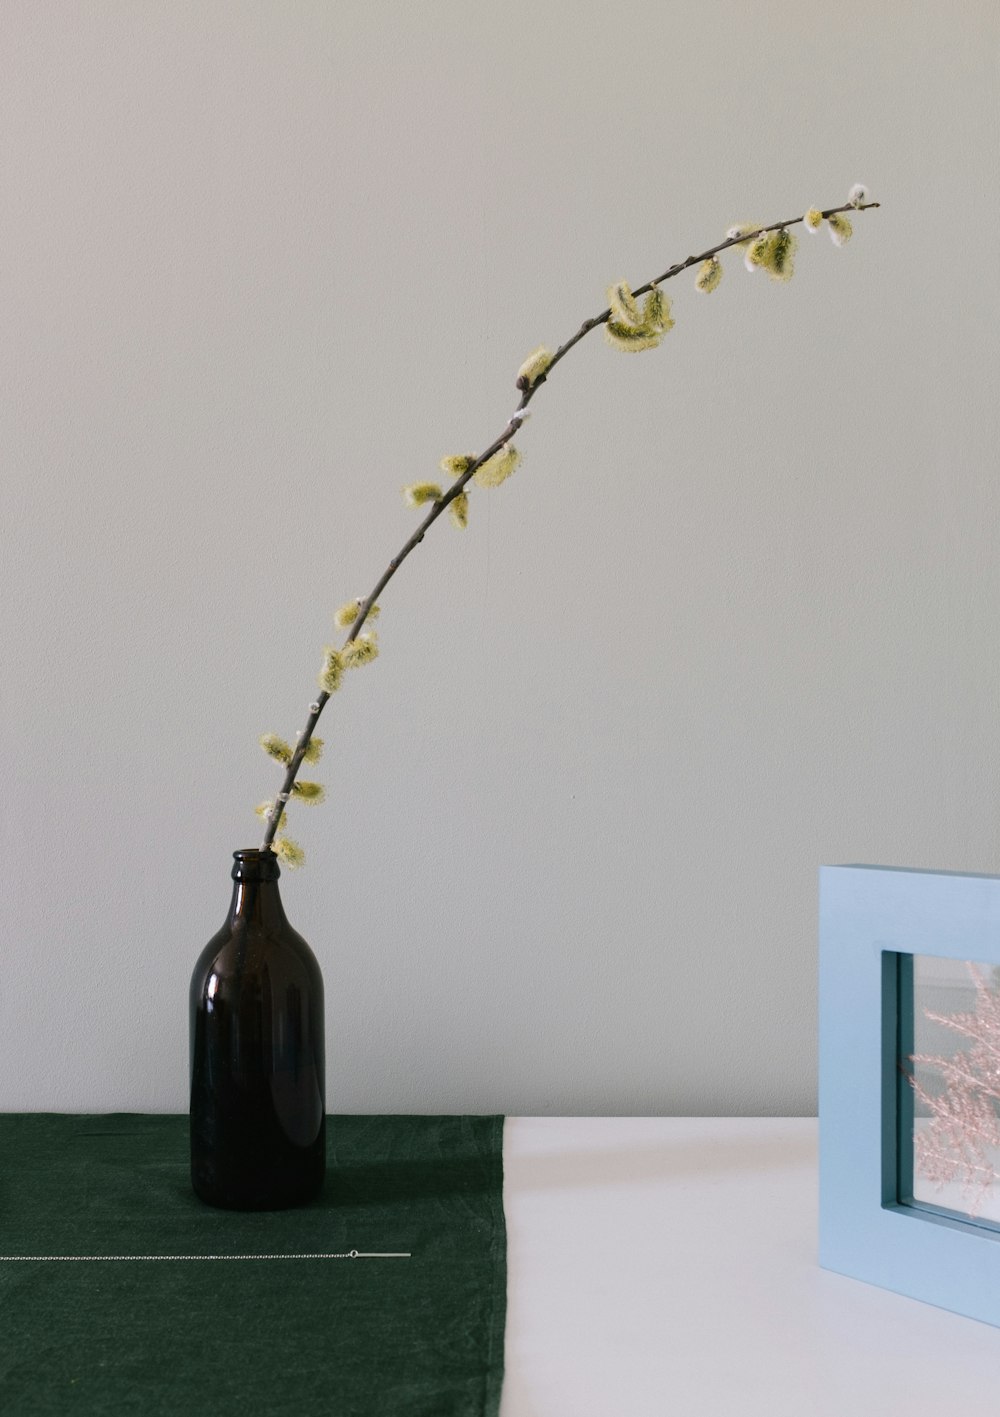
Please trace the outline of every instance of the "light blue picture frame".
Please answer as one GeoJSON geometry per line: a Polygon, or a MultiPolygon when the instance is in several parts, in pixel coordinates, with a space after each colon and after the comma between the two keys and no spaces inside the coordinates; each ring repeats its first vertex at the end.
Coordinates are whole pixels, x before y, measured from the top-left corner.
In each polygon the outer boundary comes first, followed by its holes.
{"type": "Polygon", "coordinates": [[[901,1143],[899,1056],[905,1056],[906,1011],[899,1006],[901,982],[905,987],[907,957],[921,954],[1000,965],[1000,877],[852,865],[820,868],[819,1091],[820,1143],[820,1264],[824,1267],[1000,1327],[1000,1229],[901,1202],[900,1176],[906,1169],[906,1148],[901,1143]]]}

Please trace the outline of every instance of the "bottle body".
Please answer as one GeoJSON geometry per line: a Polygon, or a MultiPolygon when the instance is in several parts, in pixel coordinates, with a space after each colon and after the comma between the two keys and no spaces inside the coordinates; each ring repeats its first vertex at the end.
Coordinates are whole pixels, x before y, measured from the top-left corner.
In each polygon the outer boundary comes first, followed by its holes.
{"type": "Polygon", "coordinates": [[[273,852],[249,851],[235,852],[233,902],[225,924],[202,951],[192,975],[190,994],[190,1123],[192,1184],[197,1195],[208,1204],[239,1210],[274,1209],[306,1203],[319,1193],[325,1173],[325,1049],[322,976],[313,952],[286,920],[277,891],[278,864],[273,852]]]}

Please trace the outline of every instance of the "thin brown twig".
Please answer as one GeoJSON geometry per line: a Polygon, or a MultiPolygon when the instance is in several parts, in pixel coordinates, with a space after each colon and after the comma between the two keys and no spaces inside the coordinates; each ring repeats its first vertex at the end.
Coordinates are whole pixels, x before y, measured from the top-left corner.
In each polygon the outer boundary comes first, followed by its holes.
{"type": "MultiPolygon", "coordinates": [[[[551,373],[552,368],[589,332],[610,319],[611,309],[606,307],[601,313],[584,321],[574,335],[557,348],[545,372],[523,391],[517,407],[501,433],[432,505],[427,515],[393,558],[368,596],[362,603],[345,641],[345,647],[356,639],[383,590],[409,555],[423,540],[428,529],[464,489],[479,468],[508,443],[524,421],[523,412],[551,373]]],[[[310,706],[310,712],[287,767],[283,783],[268,819],[261,850],[270,848],[316,725],[331,695],[323,690],[310,706]]],[[[804,215],[749,230],[739,236],[729,238],[668,268],[663,274],[634,289],[633,295],[640,296],[666,281],[736,245],[743,245],[763,234],[800,224],[806,219],[804,215]]],[[[878,208],[879,202],[851,203],[822,210],[824,220],[835,214],[878,208]]]]}

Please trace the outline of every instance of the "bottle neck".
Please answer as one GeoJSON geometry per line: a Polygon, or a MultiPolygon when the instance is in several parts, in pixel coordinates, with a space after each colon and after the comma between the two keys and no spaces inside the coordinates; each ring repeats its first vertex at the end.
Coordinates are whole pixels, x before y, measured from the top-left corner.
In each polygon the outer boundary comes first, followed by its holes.
{"type": "Polygon", "coordinates": [[[241,925],[267,930],[284,927],[288,924],[279,895],[278,880],[280,873],[276,856],[271,852],[247,849],[235,852],[232,873],[234,888],[227,922],[231,928],[241,925]]]}

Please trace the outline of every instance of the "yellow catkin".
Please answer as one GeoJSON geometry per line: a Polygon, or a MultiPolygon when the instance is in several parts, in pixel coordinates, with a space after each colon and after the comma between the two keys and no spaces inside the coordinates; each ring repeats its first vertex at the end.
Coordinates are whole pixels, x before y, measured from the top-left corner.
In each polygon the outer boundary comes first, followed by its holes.
{"type": "Polygon", "coordinates": [[[517,469],[522,455],[509,443],[500,449],[477,469],[473,476],[477,484],[485,488],[492,488],[501,485],[517,469]]]}
{"type": "Polygon", "coordinates": [[[804,225],[807,231],[814,234],[819,230],[823,221],[822,210],[812,207],[804,215],[804,225]]]}
{"type": "Polygon", "coordinates": [[[736,242],[738,247],[745,247],[752,236],[760,229],[759,224],[745,223],[740,223],[729,228],[726,234],[728,239],[736,242]]]}
{"type": "Polygon", "coordinates": [[[272,849],[278,857],[280,861],[291,869],[295,869],[303,865],[305,861],[305,854],[300,845],[288,837],[279,836],[272,843],[272,849]]]}
{"type": "Polygon", "coordinates": [[[319,675],[318,680],[320,687],[329,694],[335,693],[341,684],[343,670],[345,666],[343,652],[333,647],[327,646],[324,650],[324,663],[319,675]]]}
{"type": "Polygon", "coordinates": [[[605,337],[612,346],[624,352],[638,352],[648,349],[656,348],[662,340],[662,334],[626,325],[614,320],[609,320],[605,325],[605,337]]]}
{"type": "Polygon", "coordinates": [[[704,293],[709,293],[715,290],[721,281],[723,273],[722,265],[716,258],[712,257],[702,262],[698,270],[695,282],[696,289],[704,293]]]}
{"type": "MultiPolygon", "coordinates": [[[[337,628],[344,629],[349,628],[357,619],[364,602],[361,597],[343,604],[334,614],[334,623],[337,628]]],[[[372,604],[365,619],[372,620],[378,618],[381,609],[377,604],[372,604]]]]}
{"type": "Polygon", "coordinates": [[[673,328],[674,322],[671,316],[671,303],[658,286],[654,286],[645,297],[642,313],[642,327],[649,332],[663,334],[673,328]]]}
{"type": "Polygon", "coordinates": [[[744,260],[745,267],[751,272],[767,265],[770,252],[769,233],[763,233],[756,237],[746,246],[744,260]]]}
{"type": "Polygon", "coordinates": [[[554,357],[553,352],[544,346],[539,346],[529,355],[519,368],[516,380],[516,387],[522,390],[530,388],[546,373],[551,364],[554,357]]]}
{"type": "Polygon", "coordinates": [[[449,505],[449,515],[454,525],[459,529],[466,529],[468,522],[468,509],[469,505],[467,492],[463,491],[457,495],[449,505]]]}
{"type": "Polygon", "coordinates": [[[440,465],[441,470],[453,478],[458,478],[466,472],[475,460],[475,455],[453,455],[442,458],[440,465]]]}
{"type": "Polygon", "coordinates": [[[438,484],[429,482],[419,482],[403,487],[403,493],[409,505],[416,507],[441,499],[442,489],[438,484]]]}
{"type": "Polygon", "coordinates": [[[794,257],[797,246],[797,240],[793,233],[782,227],[776,232],[770,234],[768,259],[765,267],[773,280],[788,281],[793,277],[794,257]]]}
{"type": "Polygon", "coordinates": [[[337,609],[334,615],[334,623],[337,628],[345,629],[350,627],[357,618],[360,608],[360,601],[354,600],[346,603],[337,609]]]}
{"type": "Polygon", "coordinates": [[[273,733],[268,733],[260,736],[259,743],[262,748],[271,758],[280,763],[287,766],[292,757],[292,748],[285,740],[273,733]]]}
{"type": "Polygon", "coordinates": [[[831,239],[836,246],[841,247],[849,241],[853,233],[853,225],[844,213],[833,213],[827,220],[831,239]]]}
{"type": "Polygon", "coordinates": [[[303,761],[311,763],[318,762],[321,758],[324,745],[324,740],[317,737],[311,737],[303,753],[303,761]]]}
{"type": "Polygon", "coordinates": [[[608,288],[607,296],[611,313],[611,319],[619,323],[635,327],[641,325],[642,320],[637,303],[628,284],[624,281],[619,281],[608,288]]]}
{"type": "Polygon", "coordinates": [[[267,821],[270,817],[275,805],[274,801],[268,800],[260,803],[254,808],[255,812],[263,821],[267,821]]]}
{"type": "Polygon", "coordinates": [[[311,805],[317,805],[325,800],[325,789],[322,784],[310,781],[298,780],[292,784],[292,793],[295,798],[311,805]]]}
{"type": "Polygon", "coordinates": [[[345,646],[342,652],[344,668],[349,669],[360,667],[373,661],[378,656],[378,648],[375,634],[361,634],[356,639],[345,646]]]}

